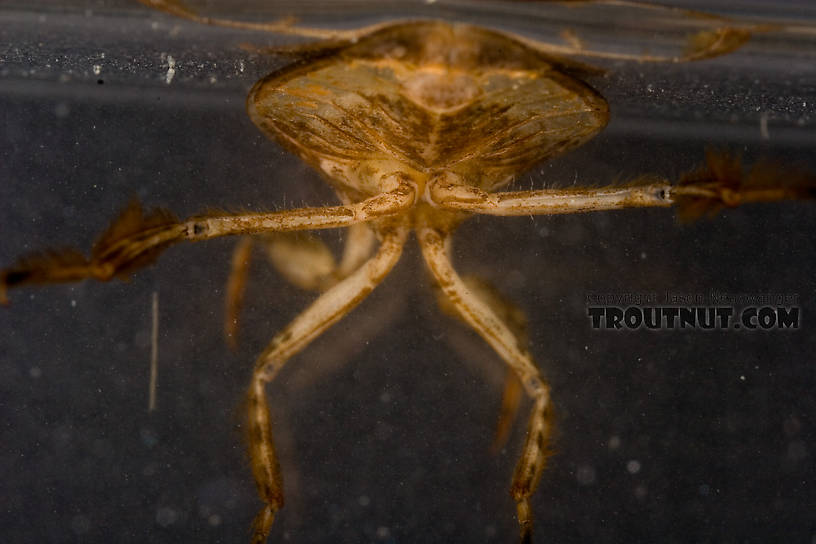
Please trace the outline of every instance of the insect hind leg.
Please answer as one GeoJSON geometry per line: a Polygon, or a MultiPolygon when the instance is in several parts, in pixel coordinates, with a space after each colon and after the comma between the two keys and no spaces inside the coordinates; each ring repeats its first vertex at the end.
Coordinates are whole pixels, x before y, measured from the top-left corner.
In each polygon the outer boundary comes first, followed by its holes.
{"type": "Polygon", "coordinates": [[[253,473],[259,494],[265,504],[256,517],[253,526],[252,544],[265,542],[276,513],[283,505],[283,484],[272,435],[269,405],[265,393],[265,386],[273,380],[286,362],[323,332],[346,315],[364,299],[387,275],[399,259],[409,230],[405,225],[398,224],[381,229],[382,241],[377,253],[345,279],[324,293],[275,337],[257,360],[248,392],[248,427],[249,451],[253,473]]]}
{"type": "MultiPolygon", "coordinates": [[[[516,338],[516,342],[520,348],[526,350],[529,343],[529,338],[527,330],[527,319],[522,309],[512,302],[487,280],[476,276],[462,276],[463,282],[473,295],[489,306],[496,316],[504,322],[516,338]]],[[[512,369],[508,368],[505,374],[503,392],[495,436],[490,450],[496,455],[506,443],[514,424],[522,396],[522,386],[512,369]]],[[[459,313],[444,292],[437,290],[437,301],[440,308],[443,312],[464,321],[463,317],[459,313]]]]}
{"type": "Polygon", "coordinates": [[[455,307],[462,319],[480,335],[514,371],[528,396],[532,398],[533,404],[528,424],[526,439],[511,484],[511,496],[516,500],[521,543],[531,542],[533,519],[529,501],[539,482],[549,453],[548,445],[552,431],[552,411],[549,385],[543,380],[534,364],[529,352],[519,345],[518,338],[490,306],[471,291],[453,268],[448,257],[446,243],[449,236],[432,226],[421,224],[418,229],[418,237],[424,258],[441,289],[455,307]]]}

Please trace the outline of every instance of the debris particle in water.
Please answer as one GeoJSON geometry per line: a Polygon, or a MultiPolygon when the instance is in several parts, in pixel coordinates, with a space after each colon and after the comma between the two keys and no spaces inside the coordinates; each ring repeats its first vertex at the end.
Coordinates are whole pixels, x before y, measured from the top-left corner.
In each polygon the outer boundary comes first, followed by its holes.
{"type": "Polygon", "coordinates": [[[176,72],[176,61],[171,55],[167,55],[167,64],[168,68],[165,79],[167,85],[171,83],[176,72]]]}

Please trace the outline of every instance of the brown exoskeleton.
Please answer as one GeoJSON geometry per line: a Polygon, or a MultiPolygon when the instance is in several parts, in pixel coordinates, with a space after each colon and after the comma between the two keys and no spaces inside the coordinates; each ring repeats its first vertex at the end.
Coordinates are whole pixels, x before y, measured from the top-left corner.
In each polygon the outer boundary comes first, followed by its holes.
{"type": "MultiPolygon", "coordinates": [[[[681,213],[696,215],[721,207],[753,202],[812,197],[809,180],[784,186],[765,175],[744,176],[738,163],[720,157],[677,182],[649,176],[611,187],[502,191],[514,178],[536,164],[581,146],[603,129],[609,116],[606,100],[581,79],[591,68],[559,56],[564,53],[533,41],[473,26],[433,21],[388,23],[354,32],[329,32],[281,24],[253,25],[200,17],[178,3],[153,0],[145,3],[183,17],[208,23],[261,29],[327,39],[327,43],[311,51],[312,58],[269,75],[254,86],[246,103],[252,122],[319,171],[337,193],[341,205],[266,213],[201,215],[182,221],[163,209],[147,213],[131,205],[98,241],[88,258],[76,252],[52,252],[25,258],[2,273],[2,288],[28,284],[124,277],[153,261],[166,247],[182,241],[199,241],[219,237],[347,227],[351,229],[342,263],[319,266],[321,251],[283,237],[273,244],[279,268],[298,285],[324,290],[321,296],[273,339],[257,361],[248,393],[248,422],[253,473],[264,505],[254,523],[253,542],[264,542],[283,499],[282,480],[273,441],[265,388],[290,358],[359,304],[396,264],[409,234],[415,232],[426,263],[451,309],[494,349],[508,365],[532,404],[525,442],[511,483],[522,541],[531,541],[533,518],[529,502],[544,469],[552,427],[550,392],[524,342],[503,317],[503,307],[483,289],[463,281],[449,263],[449,237],[462,221],[475,214],[503,216],[576,213],[637,207],[678,207],[681,213]],[[381,241],[372,256],[371,232],[381,241]]],[[[693,60],[726,53],[749,38],[748,31],[727,27],[704,37],[684,58],[668,59],[642,57],[638,60],[693,60]]],[[[241,264],[248,246],[242,243],[237,252],[231,308],[241,296],[241,264]]],[[[511,398],[515,382],[510,381],[506,395],[511,398]]]]}

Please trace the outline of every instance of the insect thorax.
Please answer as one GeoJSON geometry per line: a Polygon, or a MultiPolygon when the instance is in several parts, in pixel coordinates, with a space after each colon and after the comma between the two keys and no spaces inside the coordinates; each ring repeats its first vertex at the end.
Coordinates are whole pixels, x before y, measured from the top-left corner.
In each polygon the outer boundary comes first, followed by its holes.
{"type": "Polygon", "coordinates": [[[483,190],[493,190],[535,164],[583,144],[602,129],[608,118],[607,102],[588,85],[557,68],[554,61],[512,37],[476,27],[438,22],[400,23],[386,27],[325,58],[281,70],[258,82],[249,95],[248,108],[251,118],[261,128],[349,192],[370,195],[382,191],[376,181],[347,174],[367,170],[360,164],[395,161],[419,172],[450,171],[483,190]]]}

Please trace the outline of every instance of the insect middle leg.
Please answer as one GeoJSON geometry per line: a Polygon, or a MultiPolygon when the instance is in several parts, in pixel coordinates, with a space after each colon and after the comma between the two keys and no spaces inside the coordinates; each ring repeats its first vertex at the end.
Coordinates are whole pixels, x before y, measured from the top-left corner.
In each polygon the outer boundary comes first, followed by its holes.
{"type": "Polygon", "coordinates": [[[265,385],[272,381],[286,362],[328,328],[347,314],[363,300],[387,275],[399,259],[409,230],[403,223],[380,228],[382,242],[376,254],[345,279],[324,293],[275,337],[257,360],[248,392],[248,412],[249,448],[252,469],[260,497],[266,503],[253,522],[253,543],[265,543],[276,512],[283,506],[282,479],[272,437],[269,406],[265,392],[265,385]]]}
{"type": "Polygon", "coordinates": [[[449,238],[448,233],[426,224],[419,226],[417,232],[424,258],[441,289],[456,308],[463,320],[468,324],[493,348],[515,373],[528,396],[532,398],[533,405],[528,424],[526,440],[512,480],[511,493],[517,504],[517,512],[522,543],[530,543],[532,538],[532,514],[529,504],[529,498],[534,492],[540,479],[548,453],[548,443],[552,429],[552,411],[549,385],[542,379],[527,349],[519,343],[517,337],[486,303],[469,289],[454,269],[448,257],[446,248],[449,238]]]}

